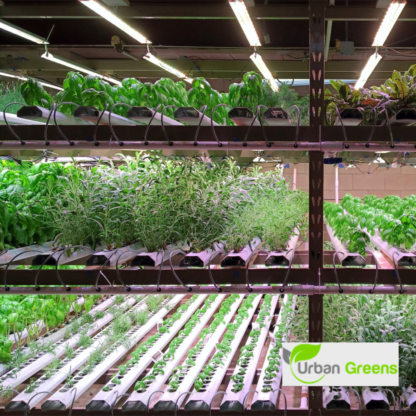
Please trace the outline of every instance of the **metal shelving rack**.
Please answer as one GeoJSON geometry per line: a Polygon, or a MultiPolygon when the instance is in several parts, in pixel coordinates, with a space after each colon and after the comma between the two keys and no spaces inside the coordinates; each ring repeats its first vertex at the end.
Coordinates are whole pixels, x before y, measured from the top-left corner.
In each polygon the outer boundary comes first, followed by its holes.
{"type": "MultiPolygon", "coordinates": [[[[309,338],[311,342],[323,342],[323,294],[331,292],[338,293],[340,285],[329,288],[324,285],[374,284],[376,270],[367,268],[353,270],[338,268],[338,283],[333,269],[323,265],[332,263],[332,252],[324,252],[323,244],[324,238],[323,208],[324,151],[376,152],[384,150],[395,151],[416,151],[416,136],[412,127],[376,127],[372,142],[366,146],[372,127],[345,127],[346,136],[354,140],[345,141],[342,127],[324,127],[324,96],[325,64],[324,60],[326,0],[310,0],[309,13],[310,40],[310,127],[300,127],[297,148],[295,144],[296,127],[263,127],[269,142],[257,140],[263,137],[262,127],[253,126],[246,144],[243,143],[248,127],[216,127],[217,142],[211,127],[202,125],[195,145],[196,126],[166,126],[167,138],[160,126],[132,126],[113,126],[120,142],[111,139],[111,131],[106,126],[81,126],[68,126],[62,127],[71,142],[63,140],[54,126],[49,126],[46,146],[43,126],[12,126],[22,140],[18,140],[6,126],[0,126],[0,150],[12,149],[123,149],[222,150],[272,150],[309,151],[309,251],[296,252],[297,262],[308,266],[301,268],[292,268],[284,292],[309,295],[309,338]],[[97,142],[93,140],[95,130],[97,142]]],[[[254,291],[280,291],[288,269],[282,268],[257,268],[254,263],[249,269],[249,284],[274,284],[279,286],[264,288],[253,287],[254,291]]],[[[155,282],[159,275],[159,268],[136,270],[127,268],[119,271],[125,285],[141,284],[142,288],[133,287],[132,292],[155,293],[155,282]]],[[[241,285],[238,291],[247,291],[246,268],[212,268],[212,276],[217,284],[241,285]]],[[[60,275],[65,284],[88,286],[94,291],[94,286],[99,270],[92,267],[80,270],[61,270],[60,275]]],[[[331,414],[322,405],[322,389],[318,387],[309,387],[309,410],[290,410],[291,416],[331,414]]],[[[376,288],[375,293],[399,293],[398,277],[393,268],[387,269],[380,268],[377,284],[386,286],[376,288]]],[[[210,284],[210,279],[207,269],[177,268],[181,278],[187,285],[210,284]]],[[[14,285],[33,285],[36,270],[11,270],[7,271],[7,283],[14,285]]],[[[415,270],[400,269],[401,283],[406,286],[405,294],[416,294],[415,270]]],[[[165,285],[178,284],[170,268],[165,266],[161,268],[160,283],[163,292],[165,285]]],[[[43,270],[39,276],[39,285],[58,283],[56,272],[52,270],[43,270]]],[[[126,293],[124,287],[113,288],[101,286],[102,293],[126,293]]],[[[112,268],[105,268],[106,277],[117,284],[117,271],[112,268]]],[[[44,288],[39,293],[67,293],[60,288],[44,288]]],[[[212,286],[207,288],[193,288],[194,293],[216,292],[212,286]]],[[[72,289],[73,293],[86,293],[90,288],[72,289]]],[[[74,408],[72,415],[85,414],[85,410],[74,408]]],[[[372,415],[385,414],[385,411],[362,411],[372,415]]],[[[5,281],[6,272],[0,269],[0,283],[5,281]]],[[[15,293],[18,289],[8,292],[1,285],[0,294],[15,293]]],[[[39,410],[32,409],[31,414],[45,414],[39,410]]],[[[218,265],[223,257],[219,256],[214,263],[218,265]]],[[[177,287],[175,291],[179,293],[185,289],[177,287]]],[[[122,410],[117,409],[113,412],[120,415],[122,410]]],[[[219,410],[213,410],[211,414],[219,414],[219,410]]],[[[274,413],[283,414],[283,408],[274,413]]],[[[416,411],[409,411],[408,414],[416,415],[416,411]]],[[[261,263],[259,255],[255,263],[261,263]]],[[[348,293],[348,289],[344,287],[344,293],[348,293]]],[[[353,415],[359,410],[352,410],[353,415]]],[[[255,412],[259,414],[270,412],[255,412]]]]}

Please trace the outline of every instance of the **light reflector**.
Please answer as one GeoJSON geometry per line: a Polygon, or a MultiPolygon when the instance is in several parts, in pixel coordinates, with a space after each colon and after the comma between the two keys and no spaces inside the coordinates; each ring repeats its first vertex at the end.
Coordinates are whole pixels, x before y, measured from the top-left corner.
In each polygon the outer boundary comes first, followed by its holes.
{"type": "Polygon", "coordinates": [[[394,0],[390,5],[376,35],[372,46],[383,46],[385,41],[399,17],[402,11],[406,4],[405,0],[400,2],[394,0]]]}
{"type": "Polygon", "coordinates": [[[372,55],[371,55],[366,64],[366,65],[362,71],[360,77],[357,81],[354,88],[357,90],[363,87],[367,81],[369,77],[374,70],[377,65],[382,58],[383,57],[376,52],[372,55]]]}
{"type": "Polygon", "coordinates": [[[168,65],[159,59],[149,52],[142,58],[148,61],[173,74],[185,81],[189,83],[192,83],[193,79],[189,78],[183,73],[168,65]]]}
{"type": "Polygon", "coordinates": [[[94,0],[78,0],[83,4],[123,31],[133,38],[139,42],[143,44],[150,44],[151,42],[145,36],[141,34],[126,23],[114,14],[104,6],[98,1],[94,0]]]}
{"type": "Polygon", "coordinates": [[[247,9],[245,4],[243,0],[229,0],[229,3],[247,38],[249,42],[250,46],[262,46],[254,26],[247,9]]]}
{"type": "Polygon", "coordinates": [[[273,91],[277,92],[278,90],[279,92],[279,87],[276,80],[274,78],[267,66],[260,55],[256,53],[255,53],[250,56],[250,57],[261,73],[263,75],[264,79],[268,80],[273,91]]]}
{"type": "Polygon", "coordinates": [[[58,56],[53,55],[49,52],[45,52],[41,57],[64,66],[77,70],[77,71],[91,75],[94,75],[107,81],[119,85],[123,84],[119,81],[110,77],[107,77],[95,71],[66,59],[58,56]]]}
{"type": "Polygon", "coordinates": [[[25,38],[38,44],[49,44],[49,42],[45,39],[34,34],[30,32],[20,28],[8,22],[1,19],[0,20],[0,28],[10,32],[19,36],[25,38]]]}

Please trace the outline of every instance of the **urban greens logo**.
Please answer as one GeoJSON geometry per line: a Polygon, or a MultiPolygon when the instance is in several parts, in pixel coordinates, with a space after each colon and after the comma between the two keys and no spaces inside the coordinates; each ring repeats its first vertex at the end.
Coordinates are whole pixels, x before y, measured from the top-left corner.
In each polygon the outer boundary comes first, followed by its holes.
{"type": "Polygon", "coordinates": [[[283,349],[283,358],[286,363],[289,364],[293,376],[302,383],[307,384],[315,384],[322,380],[326,374],[331,374],[336,372],[340,373],[340,367],[337,365],[329,366],[331,365],[322,365],[315,362],[311,363],[309,361],[316,357],[319,353],[321,348],[321,344],[316,345],[306,344],[299,344],[291,352],[287,350],[283,349]],[[300,378],[300,374],[323,374],[318,380],[310,381],[306,381],[300,378]]]}

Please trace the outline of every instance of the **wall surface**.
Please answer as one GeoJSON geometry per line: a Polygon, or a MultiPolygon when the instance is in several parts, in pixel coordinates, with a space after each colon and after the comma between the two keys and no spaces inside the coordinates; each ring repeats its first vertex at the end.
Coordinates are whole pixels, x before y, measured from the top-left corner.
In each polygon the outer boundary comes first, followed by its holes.
{"type": "MultiPolygon", "coordinates": [[[[361,164],[354,168],[339,168],[339,197],[341,198],[347,193],[351,193],[353,196],[362,198],[368,194],[376,195],[379,197],[383,197],[387,195],[396,195],[403,197],[416,193],[416,168],[409,166],[388,169],[384,168],[377,168],[377,164],[361,164]]],[[[324,176],[324,199],[330,201],[335,199],[335,167],[331,165],[325,165],[324,176]]],[[[309,187],[309,166],[305,163],[296,164],[297,172],[297,188],[308,191],[309,187]]],[[[284,168],[284,177],[292,182],[293,178],[294,164],[290,163],[288,168],[284,168]]],[[[266,170],[274,168],[268,164],[270,166],[264,165],[266,170]]]]}

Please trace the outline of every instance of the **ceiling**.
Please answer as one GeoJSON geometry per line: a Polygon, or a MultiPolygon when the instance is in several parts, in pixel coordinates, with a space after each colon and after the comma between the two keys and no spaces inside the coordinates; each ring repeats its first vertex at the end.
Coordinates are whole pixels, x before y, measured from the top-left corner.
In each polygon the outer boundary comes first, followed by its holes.
{"type": "MultiPolygon", "coordinates": [[[[225,89],[229,83],[240,79],[246,71],[256,69],[249,58],[253,51],[246,39],[226,0],[184,0],[180,1],[158,0],[147,1],[130,0],[130,7],[117,7],[116,14],[152,41],[152,53],[192,77],[204,76],[219,90],[225,89]]],[[[145,80],[151,80],[169,74],[140,58],[147,52],[147,47],[140,44],[116,27],[94,13],[76,0],[3,0],[4,5],[0,7],[0,18],[46,38],[52,29],[49,51],[116,77],[132,76],[145,80]],[[121,53],[117,53],[111,45],[112,35],[118,35],[126,45],[124,49],[139,59],[134,60],[121,53]]],[[[282,79],[308,79],[309,16],[307,0],[255,0],[249,11],[263,45],[259,50],[275,77],[282,79]],[[266,45],[263,38],[267,32],[271,42],[266,45]]],[[[386,9],[376,8],[377,0],[335,0],[335,6],[327,7],[327,18],[333,21],[325,78],[356,79],[369,56],[375,50],[370,46],[386,9]],[[336,47],[336,40],[354,42],[355,50],[353,56],[343,56],[336,47]]],[[[407,0],[407,5],[381,51],[384,58],[374,72],[370,83],[385,81],[393,69],[406,70],[416,59],[416,0],[407,0]]],[[[55,82],[62,82],[68,69],[40,58],[45,48],[4,31],[0,31],[0,69],[15,70],[55,82]]]]}

